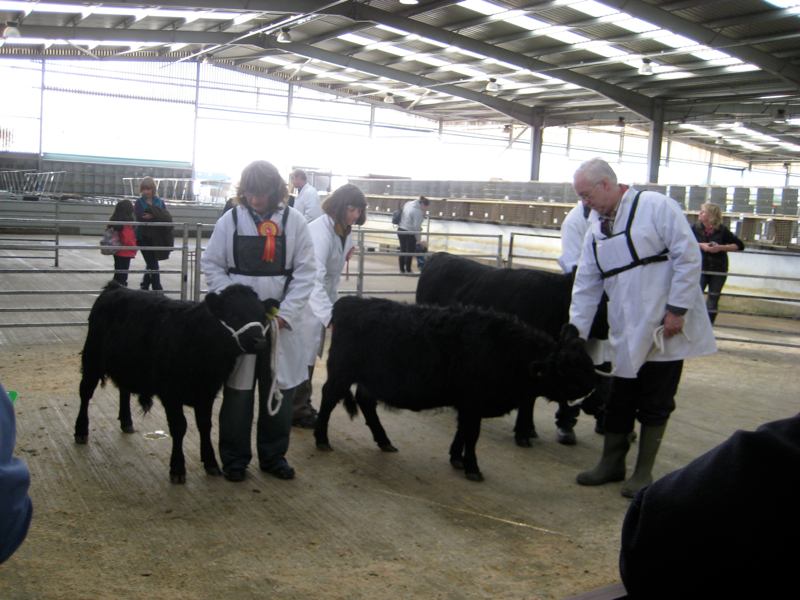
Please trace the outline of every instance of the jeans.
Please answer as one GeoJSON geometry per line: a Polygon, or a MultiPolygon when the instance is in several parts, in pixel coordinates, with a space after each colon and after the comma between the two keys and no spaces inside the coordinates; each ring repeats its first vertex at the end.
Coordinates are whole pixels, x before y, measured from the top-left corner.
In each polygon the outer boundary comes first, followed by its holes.
{"type": "Polygon", "coordinates": [[[708,286],[707,308],[712,325],[717,317],[718,304],[721,292],[726,281],[727,277],[722,271],[719,275],[701,275],[700,282],[701,288],[704,292],[708,286]]]}
{"type": "MultiPolygon", "coordinates": [[[[145,260],[147,273],[144,274],[140,285],[141,289],[148,290],[152,284],[152,290],[164,290],[160,282],[159,267],[158,261],[155,257],[155,251],[147,250],[142,248],[141,251],[142,256],[145,260]]],[[[144,246],[148,245],[148,243],[140,240],[139,245],[144,246]]]]}
{"type": "MultiPolygon", "coordinates": [[[[400,253],[412,253],[416,252],[416,236],[412,233],[400,233],[406,230],[398,229],[398,236],[400,244],[400,253]]],[[[412,273],[412,261],[414,257],[409,255],[410,256],[399,256],[399,263],[400,271],[404,273],[412,273]]]]}
{"type": "Polygon", "coordinates": [[[128,271],[130,267],[131,257],[122,257],[117,255],[113,255],[115,271],[122,271],[114,274],[113,279],[122,285],[127,287],[128,271]]]}

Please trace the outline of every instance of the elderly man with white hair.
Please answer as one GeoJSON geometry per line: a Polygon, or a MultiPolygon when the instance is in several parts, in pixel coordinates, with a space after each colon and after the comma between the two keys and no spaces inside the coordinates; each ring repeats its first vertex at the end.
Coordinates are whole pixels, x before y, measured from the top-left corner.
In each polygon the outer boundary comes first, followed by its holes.
{"type": "Polygon", "coordinates": [[[627,454],[630,446],[628,434],[633,431],[636,419],[641,423],[639,452],[634,474],[622,485],[622,496],[633,497],[638,490],[652,482],[652,471],[668,419],[673,411],[684,359],[711,354],[717,350],[700,287],[701,256],[692,230],[677,202],[658,192],[640,191],[617,182],[616,174],[604,160],[596,158],[583,163],[574,174],[573,186],[577,194],[592,210],[573,289],[570,319],[586,340],[603,291],[608,294],[609,339],[614,378],[606,411],[604,448],[600,462],[594,469],[580,473],[576,478],[580,485],[597,485],[625,479],[627,454]]]}

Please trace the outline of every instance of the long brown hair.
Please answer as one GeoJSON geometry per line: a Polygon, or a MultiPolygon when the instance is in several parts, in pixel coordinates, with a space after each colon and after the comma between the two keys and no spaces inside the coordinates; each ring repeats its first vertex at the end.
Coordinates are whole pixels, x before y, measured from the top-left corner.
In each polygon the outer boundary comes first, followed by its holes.
{"type": "Polygon", "coordinates": [[[367,218],[367,204],[365,196],[361,190],[356,186],[351,184],[346,184],[338,188],[323,201],[321,205],[321,209],[332,218],[336,224],[344,225],[347,213],[347,207],[352,206],[363,210],[355,225],[363,225],[367,218]]]}
{"type": "Polygon", "coordinates": [[[236,194],[240,204],[249,207],[246,197],[247,192],[255,196],[268,196],[268,207],[270,212],[277,210],[278,206],[288,198],[288,188],[276,167],[267,161],[259,160],[251,163],[242,171],[241,178],[236,190],[236,194]]]}
{"type": "MultiPolygon", "coordinates": [[[[108,221],[126,222],[126,221],[130,222],[135,221],[134,208],[133,203],[129,200],[125,199],[118,202],[115,207],[114,211],[108,221]]],[[[122,231],[123,227],[122,225],[114,225],[112,226],[117,232],[122,231]]]]}

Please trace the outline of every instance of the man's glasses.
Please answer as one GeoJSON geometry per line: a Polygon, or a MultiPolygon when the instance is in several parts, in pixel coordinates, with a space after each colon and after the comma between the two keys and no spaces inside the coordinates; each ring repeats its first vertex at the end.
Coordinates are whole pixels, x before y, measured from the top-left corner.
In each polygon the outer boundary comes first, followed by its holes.
{"type": "Polygon", "coordinates": [[[597,186],[601,183],[602,183],[602,179],[594,185],[589,192],[582,193],[578,195],[581,200],[587,201],[590,199],[591,195],[597,186]]]}

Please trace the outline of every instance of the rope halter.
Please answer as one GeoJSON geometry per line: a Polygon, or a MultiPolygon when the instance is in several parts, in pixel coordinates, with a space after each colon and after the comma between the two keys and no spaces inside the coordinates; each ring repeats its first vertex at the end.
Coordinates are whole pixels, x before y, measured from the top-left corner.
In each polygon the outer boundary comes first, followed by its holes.
{"type": "Polygon", "coordinates": [[[248,323],[238,330],[235,330],[220,319],[220,323],[231,332],[237,344],[242,351],[243,352],[248,353],[247,352],[239,340],[239,336],[247,330],[253,327],[257,327],[263,336],[266,337],[266,333],[270,325],[263,325],[259,322],[256,321],[248,323]]]}

